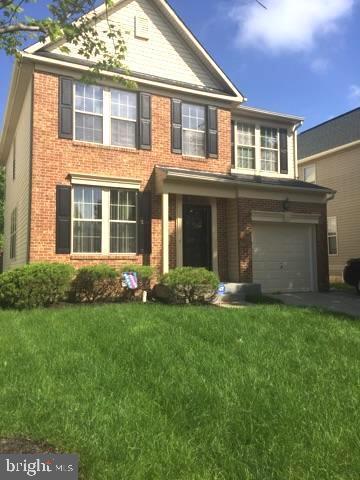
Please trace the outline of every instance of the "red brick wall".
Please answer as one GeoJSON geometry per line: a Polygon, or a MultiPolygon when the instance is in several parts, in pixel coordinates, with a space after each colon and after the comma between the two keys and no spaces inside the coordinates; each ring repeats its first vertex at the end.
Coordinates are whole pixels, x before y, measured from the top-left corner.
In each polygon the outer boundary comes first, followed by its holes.
{"type": "MultiPolygon", "coordinates": [[[[275,200],[245,199],[238,199],[238,215],[240,244],[239,248],[240,254],[240,282],[252,282],[252,232],[253,226],[251,218],[251,214],[252,210],[259,211],[267,211],[276,212],[283,211],[283,202],[275,200]]],[[[329,272],[327,248],[327,209],[326,204],[315,204],[309,203],[289,202],[289,211],[294,213],[315,214],[320,214],[320,223],[316,227],[317,259],[318,281],[318,287],[320,291],[327,291],[329,288],[329,272]]]]}
{"type": "MultiPolygon", "coordinates": [[[[141,179],[141,190],[148,186],[153,190],[153,181],[152,176],[155,164],[225,173],[230,170],[231,152],[230,138],[231,118],[229,111],[218,109],[219,137],[219,159],[195,159],[171,153],[171,127],[170,122],[171,98],[153,95],[152,100],[152,151],[145,151],[95,145],[58,138],[58,77],[52,74],[36,72],[34,76],[33,143],[30,254],[30,262],[39,261],[48,261],[71,262],[76,266],[104,261],[113,265],[132,262],[149,262],[156,267],[161,268],[161,197],[153,197],[153,220],[152,224],[153,250],[151,257],[114,255],[106,257],[102,256],[55,255],[55,198],[56,184],[69,184],[68,174],[72,172],[141,179]]],[[[175,266],[175,222],[171,219],[169,228],[170,234],[170,266],[175,266]]],[[[170,217],[175,219],[175,200],[170,196],[170,217]]]]}

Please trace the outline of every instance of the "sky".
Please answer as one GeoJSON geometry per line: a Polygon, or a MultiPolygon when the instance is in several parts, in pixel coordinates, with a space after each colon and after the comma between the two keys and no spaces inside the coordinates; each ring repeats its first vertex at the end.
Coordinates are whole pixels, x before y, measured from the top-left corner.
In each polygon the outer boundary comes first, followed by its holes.
{"type": "MultiPolygon", "coordinates": [[[[260,0],[266,9],[255,0],[168,0],[171,5],[248,100],[247,105],[305,117],[304,130],[354,108],[360,107],[360,0],[260,0]]],[[[0,51],[0,117],[3,118],[9,87],[13,60],[0,51]]],[[[31,6],[31,15],[38,16],[45,11],[46,1],[39,0],[37,4],[31,6]]]]}

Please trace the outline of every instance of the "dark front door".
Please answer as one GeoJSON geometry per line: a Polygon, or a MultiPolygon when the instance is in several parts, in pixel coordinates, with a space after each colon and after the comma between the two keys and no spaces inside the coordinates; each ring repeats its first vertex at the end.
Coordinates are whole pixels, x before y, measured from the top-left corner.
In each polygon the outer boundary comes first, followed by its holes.
{"type": "Polygon", "coordinates": [[[192,205],[184,204],[183,209],[183,266],[204,267],[210,270],[212,269],[212,257],[211,234],[211,207],[207,205],[192,205]]]}

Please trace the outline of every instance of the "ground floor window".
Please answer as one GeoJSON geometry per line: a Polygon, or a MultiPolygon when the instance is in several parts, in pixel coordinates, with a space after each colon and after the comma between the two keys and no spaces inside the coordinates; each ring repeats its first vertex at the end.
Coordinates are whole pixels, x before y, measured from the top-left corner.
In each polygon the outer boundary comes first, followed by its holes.
{"type": "Polygon", "coordinates": [[[10,235],[10,259],[14,259],[16,258],[16,254],[17,234],[17,208],[14,208],[11,214],[10,235]]]}
{"type": "Polygon", "coordinates": [[[72,225],[73,247],[73,253],[136,253],[137,247],[136,229],[137,223],[137,194],[136,190],[116,189],[86,186],[75,186],[73,190],[73,221],[72,225]]]}
{"type": "Polygon", "coordinates": [[[338,249],[337,228],[337,217],[328,217],[328,249],[329,255],[337,255],[338,253],[338,249]]]}

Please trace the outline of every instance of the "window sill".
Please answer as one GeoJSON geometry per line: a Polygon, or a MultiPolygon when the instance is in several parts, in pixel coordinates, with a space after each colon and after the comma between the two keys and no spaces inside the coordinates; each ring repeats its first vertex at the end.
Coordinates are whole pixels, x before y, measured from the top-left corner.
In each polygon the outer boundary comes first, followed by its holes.
{"type": "Polygon", "coordinates": [[[140,256],[135,253],[113,254],[106,254],[96,253],[92,254],[90,253],[86,253],[82,254],[78,253],[76,254],[70,254],[70,259],[73,260],[133,260],[139,257],[140,256]]]}
{"type": "Polygon", "coordinates": [[[209,159],[210,158],[200,156],[182,155],[182,157],[184,160],[199,161],[208,161],[209,159]]]}
{"type": "Polygon", "coordinates": [[[76,140],[72,141],[73,146],[77,147],[90,148],[98,148],[106,150],[110,150],[120,152],[124,152],[128,153],[139,154],[140,150],[136,149],[137,148],[126,147],[107,145],[96,143],[88,142],[84,142],[76,140]]]}

